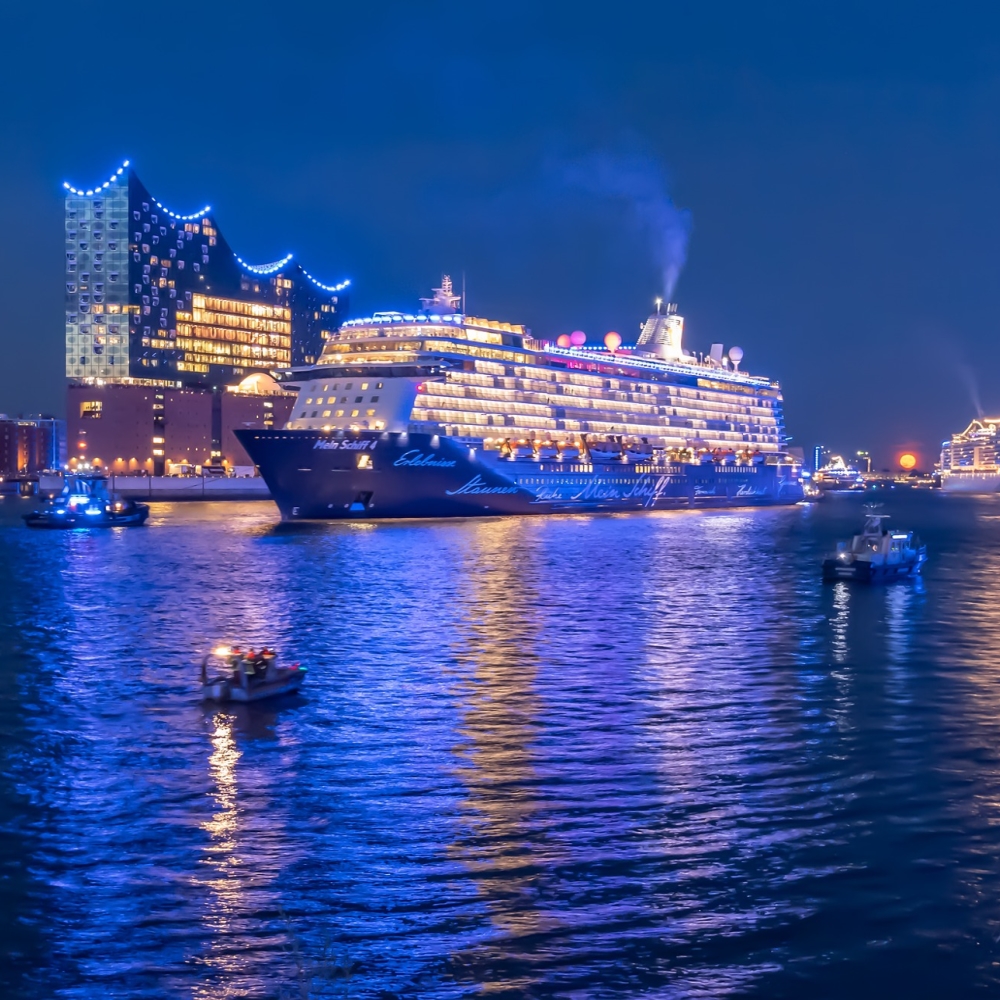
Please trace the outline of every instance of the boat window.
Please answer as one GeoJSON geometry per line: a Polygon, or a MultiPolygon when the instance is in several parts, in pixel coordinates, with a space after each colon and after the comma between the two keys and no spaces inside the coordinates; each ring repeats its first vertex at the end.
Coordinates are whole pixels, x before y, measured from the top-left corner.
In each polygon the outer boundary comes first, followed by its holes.
{"type": "Polygon", "coordinates": [[[355,417],[359,415],[359,410],[355,409],[356,410],[352,410],[351,415],[353,417],[355,417]]]}
{"type": "Polygon", "coordinates": [[[368,389],[369,385],[369,383],[365,382],[361,384],[360,389],[364,390],[368,389]]]}
{"type": "Polygon", "coordinates": [[[329,410],[324,410],[323,412],[323,416],[325,417],[329,417],[331,415],[331,411],[329,410]]]}
{"type": "Polygon", "coordinates": [[[379,401],[380,396],[376,395],[373,395],[375,396],[372,396],[370,401],[374,403],[379,401]]]}
{"type": "Polygon", "coordinates": [[[363,402],[363,396],[357,396],[354,401],[357,403],[363,402]]]}
{"type": "Polygon", "coordinates": [[[344,416],[344,410],[342,409],[338,409],[335,414],[335,416],[340,417],[344,416]]]}

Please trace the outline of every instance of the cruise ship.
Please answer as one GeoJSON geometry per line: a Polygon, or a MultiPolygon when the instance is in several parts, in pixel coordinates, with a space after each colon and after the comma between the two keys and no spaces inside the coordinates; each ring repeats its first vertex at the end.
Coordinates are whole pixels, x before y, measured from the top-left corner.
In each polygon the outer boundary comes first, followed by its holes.
{"type": "Polygon", "coordinates": [[[683,349],[683,320],[674,306],[659,302],[643,325],[635,347],[624,347],[618,333],[609,333],[600,347],[588,347],[583,332],[561,335],[554,343],[538,340],[523,326],[466,315],[448,277],[416,313],[383,312],[344,323],[327,341],[316,365],[283,373],[298,400],[284,429],[236,431],[286,520],[474,516],[787,504],[803,499],[799,467],[786,452],[780,387],[775,381],[741,372],[742,349],[713,345],[708,355],[696,356],[683,349]]]}
{"type": "Polygon", "coordinates": [[[980,418],[972,421],[968,427],[942,443],[941,460],[941,486],[945,491],[975,493],[996,493],[1000,487],[1000,465],[998,461],[998,430],[1000,418],[980,418]]]}

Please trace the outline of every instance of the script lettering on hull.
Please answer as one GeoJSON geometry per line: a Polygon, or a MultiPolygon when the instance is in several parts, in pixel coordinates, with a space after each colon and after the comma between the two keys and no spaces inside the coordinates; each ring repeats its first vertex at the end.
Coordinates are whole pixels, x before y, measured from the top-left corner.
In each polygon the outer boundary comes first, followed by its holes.
{"type": "Polygon", "coordinates": [[[473,494],[500,494],[509,495],[518,493],[520,488],[516,486],[491,486],[477,474],[474,478],[455,490],[446,490],[445,494],[451,496],[473,494]]]}
{"type": "Polygon", "coordinates": [[[442,459],[430,454],[424,453],[418,450],[411,450],[404,453],[394,461],[393,465],[397,467],[424,467],[452,468],[456,466],[456,460],[442,459]]]}

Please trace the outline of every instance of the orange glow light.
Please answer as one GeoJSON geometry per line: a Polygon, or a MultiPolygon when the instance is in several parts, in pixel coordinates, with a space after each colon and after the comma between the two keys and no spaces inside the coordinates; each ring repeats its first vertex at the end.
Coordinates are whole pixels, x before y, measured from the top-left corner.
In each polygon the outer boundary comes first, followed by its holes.
{"type": "Polygon", "coordinates": [[[899,464],[902,469],[909,471],[915,468],[917,464],[917,457],[913,454],[908,452],[903,454],[899,458],[899,464]]]}

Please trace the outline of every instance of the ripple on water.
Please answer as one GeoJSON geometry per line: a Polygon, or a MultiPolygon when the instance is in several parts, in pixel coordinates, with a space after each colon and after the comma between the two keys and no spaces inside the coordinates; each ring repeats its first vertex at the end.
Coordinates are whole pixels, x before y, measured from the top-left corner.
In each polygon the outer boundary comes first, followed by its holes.
{"type": "Polygon", "coordinates": [[[952,995],[999,986],[1000,718],[993,651],[1000,639],[1000,505],[990,500],[923,495],[894,498],[889,512],[921,531],[932,551],[923,583],[870,589],[819,583],[816,561],[835,538],[853,531],[860,512],[852,502],[777,510],[451,522],[275,526],[270,505],[158,505],[144,531],[33,533],[17,525],[18,501],[0,501],[0,655],[8,696],[0,704],[3,740],[3,988],[9,997],[272,997],[295,984],[298,964],[350,965],[357,996],[800,996],[952,995]],[[225,639],[274,644],[311,667],[305,695],[277,706],[212,710],[195,702],[193,652],[225,639]]]}

